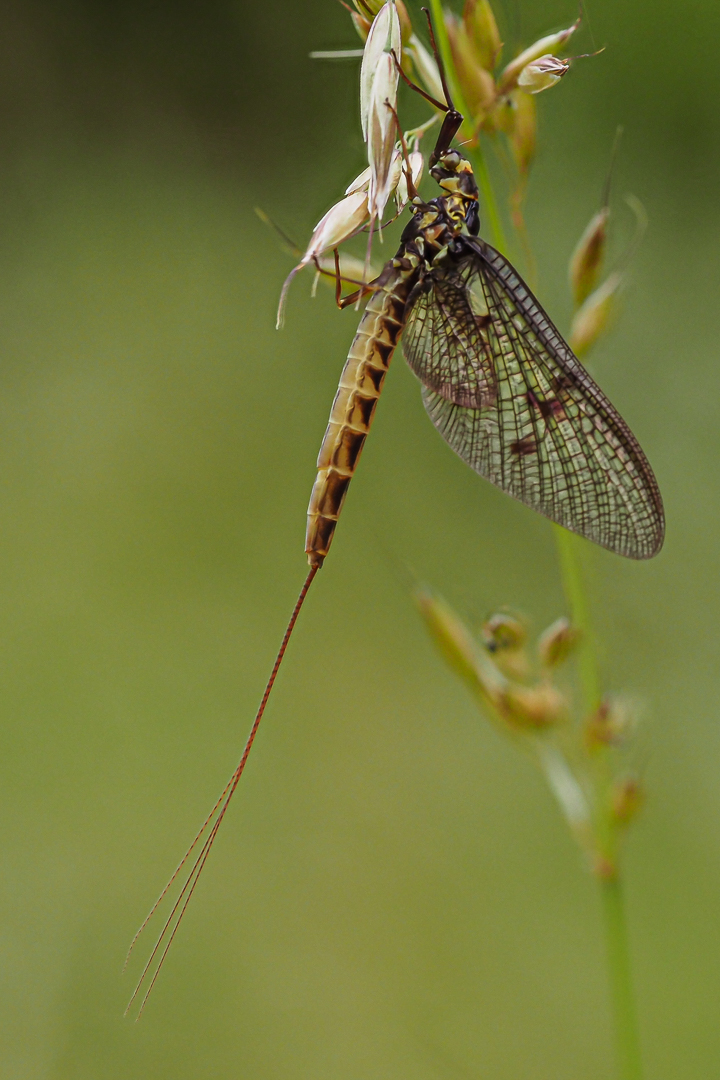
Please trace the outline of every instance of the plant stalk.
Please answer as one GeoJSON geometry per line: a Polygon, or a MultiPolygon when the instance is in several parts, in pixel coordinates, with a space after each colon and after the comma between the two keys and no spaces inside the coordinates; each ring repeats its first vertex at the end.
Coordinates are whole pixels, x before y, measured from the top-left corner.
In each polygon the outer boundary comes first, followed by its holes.
{"type": "Polygon", "coordinates": [[[589,607],[584,586],[579,554],[580,539],[560,525],[552,524],[558,555],[562,584],[572,622],[581,634],[578,657],[581,687],[585,714],[589,715],[597,709],[601,700],[600,682],[596,648],[589,612],[589,607]]]}
{"type": "Polygon", "coordinates": [[[618,1066],[620,1080],[643,1080],[643,1074],[638,1025],[631,974],[630,957],[623,890],[617,875],[599,879],[599,884],[603,911],[610,990],[614,1019],[618,1066]]]}
{"type": "MultiPolygon", "coordinates": [[[[507,254],[507,246],[501,218],[478,135],[476,145],[473,149],[468,148],[468,154],[482,195],[487,216],[492,243],[502,254],[507,254]]],[[[441,0],[430,0],[434,32],[451,94],[458,110],[467,120],[471,117],[456,78],[451,49],[444,18],[441,0]]]]}
{"type": "MultiPolygon", "coordinates": [[[[619,1080],[643,1080],[638,1025],[632,981],[624,899],[620,880],[616,873],[598,878],[602,902],[610,992],[614,1022],[619,1073],[619,1080]]],[[[591,624],[579,553],[580,538],[558,525],[553,524],[563,589],[573,624],[581,631],[582,637],[579,654],[580,677],[585,711],[588,715],[598,708],[601,698],[597,652],[591,624]]],[[[508,251],[498,206],[478,137],[477,145],[469,154],[482,193],[493,243],[503,254],[508,251]]],[[[436,38],[456,106],[464,115],[468,115],[455,75],[450,45],[444,20],[441,0],[430,0],[436,38]]]]}

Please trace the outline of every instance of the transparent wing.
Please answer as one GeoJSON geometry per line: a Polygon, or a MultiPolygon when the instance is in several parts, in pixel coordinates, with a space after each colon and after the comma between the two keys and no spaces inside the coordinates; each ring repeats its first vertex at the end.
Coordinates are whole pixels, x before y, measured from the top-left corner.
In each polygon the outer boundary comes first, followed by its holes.
{"type": "Polygon", "coordinates": [[[665,534],[662,501],[650,464],[628,427],[576,358],[510,264],[490,246],[475,238],[466,241],[466,252],[437,277],[430,273],[407,319],[413,332],[405,351],[411,366],[423,383],[423,400],[431,419],[446,441],[467,464],[507,493],[569,529],[621,555],[643,560],[659,552],[665,534]],[[482,388],[476,405],[463,399],[465,384],[482,388]],[[439,343],[433,333],[450,326],[444,340],[439,343]]]}
{"type": "Polygon", "coordinates": [[[410,366],[424,385],[454,404],[476,408],[493,401],[496,393],[495,372],[486,329],[489,318],[483,292],[467,288],[466,282],[454,273],[446,277],[428,275],[417,284],[408,300],[406,321],[402,341],[404,354],[410,366]]]}

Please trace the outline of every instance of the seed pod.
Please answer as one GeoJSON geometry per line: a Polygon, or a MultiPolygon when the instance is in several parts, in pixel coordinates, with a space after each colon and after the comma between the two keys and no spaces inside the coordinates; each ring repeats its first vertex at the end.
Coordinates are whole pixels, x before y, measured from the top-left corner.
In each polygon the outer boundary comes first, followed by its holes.
{"type": "Polygon", "coordinates": [[[451,12],[445,11],[445,21],[458,81],[465,101],[477,126],[481,123],[496,101],[494,80],[491,74],[480,65],[472,43],[464,24],[451,12]]]}
{"type": "Polygon", "coordinates": [[[437,101],[445,104],[445,97],[437,64],[433,56],[425,47],[418,37],[414,33],[410,39],[407,50],[412,59],[416,71],[427,92],[437,101]]]}
{"type": "Polygon", "coordinates": [[[610,212],[608,207],[604,206],[593,216],[581,237],[570,260],[569,275],[572,294],[576,307],[581,306],[595,288],[601,270],[607,242],[607,224],[610,212]]]}
{"type": "Polygon", "coordinates": [[[388,0],[379,10],[368,33],[361,64],[360,83],[360,107],[363,138],[367,143],[368,137],[369,114],[373,84],[380,69],[380,62],[383,54],[387,54],[394,68],[394,62],[391,55],[392,51],[400,60],[402,43],[400,23],[394,1],[388,0]]]}
{"type": "Polygon", "coordinates": [[[610,324],[617,311],[618,293],[623,281],[623,275],[614,271],[585,301],[573,318],[569,340],[570,346],[577,356],[581,356],[588,351],[610,324]]]}
{"type": "Polygon", "coordinates": [[[518,77],[517,85],[530,94],[536,94],[556,84],[569,71],[569,62],[555,57],[549,53],[524,66],[518,77]]]}
{"type": "Polygon", "coordinates": [[[303,258],[293,269],[284,282],[279,303],[276,326],[280,328],[283,322],[284,307],[288,289],[295,274],[322,254],[335,248],[356,233],[368,219],[369,213],[367,192],[360,190],[348,195],[329,210],[317,224],[303,258]]]}
{"type": "Polygon", "coordinates": [[[537,648],[540,661],[543,666],[549,668],[558,666],[566,661],[578,645],[580,638],[580,632],[572,626],[567,618],[561,617],[545,630],[538,640],[537,648]]]}
{"type": "Polygon", "coordinates": [[[497,63],[502,46],[495,18],[488,0],[466,0],[462,16],[464,26],[478,61],[482,68],[489,72],[493,71],[497,63]]]}
{"type": "Polygon", "coordinates": [[[523,69],[538,58],[554,52],[567,42],[578,27],[580,22],[579,18],[571,27],[540,39],[521,53],[507,65],[500,77],[498,87],[498,94],[507,94],[514,88],[523,69]]]}

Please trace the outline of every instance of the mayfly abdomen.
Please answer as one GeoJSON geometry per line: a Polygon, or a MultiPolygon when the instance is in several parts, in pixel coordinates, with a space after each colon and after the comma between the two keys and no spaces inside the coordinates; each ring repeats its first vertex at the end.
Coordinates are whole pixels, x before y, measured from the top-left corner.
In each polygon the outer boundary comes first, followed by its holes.
{"type": "Polygon", "coordinates": [[[399,339],[404,322],[404,314],[410,282],[395,279],[380,288],[369,301],[352,344],[342,373],[318,459],[318,473],[310,499],[305,549],[311,566],[319,568],[327,554],[347,490],[371,424],[391,358],[399,339]]]}

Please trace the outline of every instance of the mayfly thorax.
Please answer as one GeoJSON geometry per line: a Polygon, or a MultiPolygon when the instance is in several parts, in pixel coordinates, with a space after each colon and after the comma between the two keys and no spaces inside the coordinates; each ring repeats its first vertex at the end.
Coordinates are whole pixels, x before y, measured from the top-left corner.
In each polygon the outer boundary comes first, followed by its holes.
{"type": "MultiPolygon", "coordinates": [[[[523,281],[505,257],[479,237],[478,190],[469,160],[451,144],[464,118],[453,108],[436,47],[434,51],[447,104],[429,99],[446,114],[429,165],[441,193],[425,202],[416,192],[404,139],[401,163],[412,211],[396,254],[375,277],[340,305],[369,297],[343,369],[320,452],[308,512],[306,551],[310,569],[294,608],[238,766],[194,840],[133,941],[131,948],[184,869],[181,887],[129,1004],[148,981],[139,1012],[145,1005],[242,774],[298,615],[312,582],[328,554],[342,507],[375,413],[392,356],[400,340],[409,365],[422,384],[423,403],[433,423],[448,444],[473,469],[512,496],[569,529],[621,555],[637,559],[651,558],[662,546],[664,528],[662,502],[652,470],[630,430],[572,352],[523,281]]],[[[360,200],[350,188],[342,212],[354,231],[360,200]]],[[[315,233],[338,228],[330,211],[315,233]]],[[[311,247],[302,264],[320,264],[311,247]]],[[[335,249],[338,303],[340,286],[339,258],[335,249]]]]}

